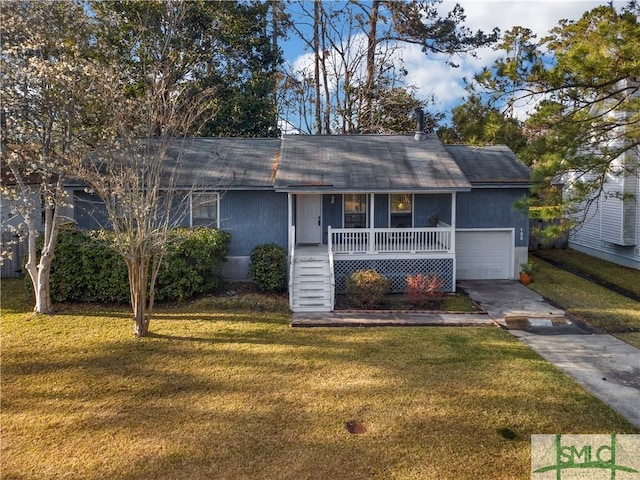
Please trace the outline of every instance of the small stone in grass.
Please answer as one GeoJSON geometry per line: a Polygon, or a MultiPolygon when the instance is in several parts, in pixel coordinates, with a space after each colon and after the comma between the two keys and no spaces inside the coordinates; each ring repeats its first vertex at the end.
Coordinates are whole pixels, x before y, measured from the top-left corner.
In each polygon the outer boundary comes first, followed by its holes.
{"type": "Polygon", "coordinates": [[[361,422],[353,420],[346,422],[346,427],[349,432],[353,434],[362,434],[366,433],[366,429],[365,425],[361,422]]]}

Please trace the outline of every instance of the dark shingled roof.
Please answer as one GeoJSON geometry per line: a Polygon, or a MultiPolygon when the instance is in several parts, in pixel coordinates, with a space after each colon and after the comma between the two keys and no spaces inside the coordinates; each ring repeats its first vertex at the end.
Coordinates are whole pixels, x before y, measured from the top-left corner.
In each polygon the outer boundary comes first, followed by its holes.
{"type": "Polygon", "coordinates": [[[282,139],[276,138],[216,138],[190,138],[183,141],[178,141],[167,151],[170,157],[175,158],[181,150],[182,157],[179,163],[176,186],[220,187],[228,189],[272,188],[275,170],[279,156],[282,139]]]}
{"type": "Polygon", "coordinates": [[[358,135],[346,136],[309,136],[287,135],[283,140],[280,162],[275,181],[275,189],[287,191],[315,191],[322,190],[345,191],[410,191],[469,190],[470,185],[463,173],[435,135],[430,134],[420,141],[414,140],[413,136],[358,135]]]}
{"type": "Polygon", "coordinates": [[[531,184],[531,170],[519,160],[513,152],[506,145],[488,146],[444,145],[445,149],[455,160],[460,167],[471,184],[494,184],[527,185],[531,184]]]}
{"type": "Polygon", "coordinates": [[[283,138],[199,138],[175,139],[167,153],[168,157],[179,161],[166,161],[164,168],[165,176],[176,175],[175,188],[235,189],[241,190],[274,188],[278,191],[315,192],[319,191],[404,192],[437,191],[468,191],[472,185],[505,186],[515,185],[526,186],[530,184],[530,170],[518,160],[514,153],[506,146],[477,147],[458,145],[443,145],[435,134],[429,134],[417,142],[412,136],[377,135],[321,136],[287,135],[283,138]]]}
{"type": "MultiPolygon", "coordinates": [[[[255,189],[272,189],[281,147],[281,138],[199,137],[182,139],[178,138],[174,139],[167,151],[167,158],[163,165],[163,180],[166,185],[172,184],[175,188],[222,189],[250,190],[255,189]],[[170,176],[174,176],[175,180],[170,182],[170,176]]],[[[71,186],[80,186],[85,184],[80,180],[71,179],[67,184],[71,186]]],[[[161,141],[154,139],[141,142],[150,145],[159,146],[161,141]]]]}

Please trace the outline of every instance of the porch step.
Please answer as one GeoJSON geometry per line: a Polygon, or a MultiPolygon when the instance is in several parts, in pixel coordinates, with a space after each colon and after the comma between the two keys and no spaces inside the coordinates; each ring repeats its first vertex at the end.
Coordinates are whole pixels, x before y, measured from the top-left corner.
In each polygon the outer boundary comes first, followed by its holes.
{"type": "Polygon", "coordinates": [[[331,296],[330,271],[328,255],[316,254],[302,256],[296,257],[293,270],[292,301],[292,310],[295,312],[327,312],[331,310],[331,296]]]}

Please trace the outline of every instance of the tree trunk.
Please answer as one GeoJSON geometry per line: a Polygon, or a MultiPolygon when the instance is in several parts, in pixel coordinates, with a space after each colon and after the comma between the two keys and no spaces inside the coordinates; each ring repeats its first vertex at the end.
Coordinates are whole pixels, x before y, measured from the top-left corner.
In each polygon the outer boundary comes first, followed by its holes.
{"type": "Polygon", "coordinates": [[[374,81],[375,73],[375,52],[377,45],[377,25],[380,0],[373,0],[369,20],[369,27],[367,47],[367,52],[366,73],[364,99],[364,114],[363,116],[365,120],[364,125],[360,125],[361,130],[363,126],[367,130],[371,128],[372,122],[374,81]]]}
{"type": "Polygon", "coordinates": [[[314,5],[314,29],[313,38],[314,60],[314,80],[315,102],[315,133],[319,136],[322,132],[321,102],[320,93],[320,54],[319,49],[320,45],[319,41],[320,19],[321,0],[315,0],[314,5]]]}
{"type": "Polygon", "coordinates": [[[143,258],[134,258],[126,260],[128,272],[130,289],[131,302],[134,318],[134,335],[138,337],[143,337],[147,335],[149,331],[149,323],[150,317],[147,311],[147,284],[148,262],[143,258]]]}
{"type": "Polygon", "coordinates": [[[47,257],[42,257],[38,268],[36,296],[35,302],[34,313],[43,314],[47,314],[49,315],[54,313],[50,292],[50,271],[52,260],[52,255],[47,257]]]}
{"type": "Polygon", "coordinates": [[[51,245],[51,238],[44,238],[45,245],[39,262],[37,262],[37,243],[38,233],[35,227],[35,221],[31,218],[25,218],[28,228],[28,259],[25,267],[29,275],[32,285],[35,299],[34,314],[53,314],[53,307],[50,295],[50,272],[53,256],[51,245]]]}
{"type": "Polygon", "coordinates": [[[324,135],[331,135],[331,127],[330,123],[331,117],[331,108],[330,91],[327,71],[326,62],[326,55],[327,49],[325,40],[327,35],[326,32],[325,17],[323,16],[321,21],[322,43],[322,48],[323,52],[321,62],[321,66],[324,88],[325,100],[324,113],[323,117],[324,121],[324,135]]]}

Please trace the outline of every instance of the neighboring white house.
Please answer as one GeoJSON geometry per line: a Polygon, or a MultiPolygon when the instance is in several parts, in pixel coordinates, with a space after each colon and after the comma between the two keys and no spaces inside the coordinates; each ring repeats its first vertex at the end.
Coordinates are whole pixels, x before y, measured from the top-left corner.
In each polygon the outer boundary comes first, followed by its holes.
{"type": "MultiPolygon", "coordinates": [[[[615,160],[600,195],[591,202],[585,212],[580,226],[570,233],[567,244],[572,249],[628,267],[640,269],[640,155],[638,147],[634,149],[629,150],[615,160]]],[[[624,132],[618,131],[614,133],[616,138],[604,143],[604,147],[616,147],[625,141],[624,132]]],[[[591,114],[595,116],[603,113],[609,105],[603,102],[592,109],[591,114]]],[[[611,111],[605,115],[613,118],[624,119],[630,112],[611,111]]]]}

